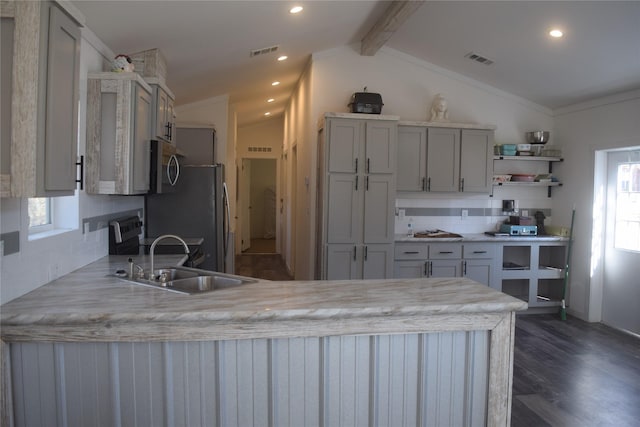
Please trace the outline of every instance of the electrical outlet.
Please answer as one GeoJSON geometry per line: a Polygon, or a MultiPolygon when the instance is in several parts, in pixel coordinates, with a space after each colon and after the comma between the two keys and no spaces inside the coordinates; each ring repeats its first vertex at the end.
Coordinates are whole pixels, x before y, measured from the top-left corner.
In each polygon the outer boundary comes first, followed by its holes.
{"type": "Polygon", "coordinates": [[[404,220],[405,218],[405,209],[399,209],[398,212],[398,216],[400,220],[404,220]]]}
{"type": "Polygon", "coordinates": [[[461,213],[461,217],[463,220],[467,219],[468,215],[468,210],[466,209],[462,209],[461,213]]]}

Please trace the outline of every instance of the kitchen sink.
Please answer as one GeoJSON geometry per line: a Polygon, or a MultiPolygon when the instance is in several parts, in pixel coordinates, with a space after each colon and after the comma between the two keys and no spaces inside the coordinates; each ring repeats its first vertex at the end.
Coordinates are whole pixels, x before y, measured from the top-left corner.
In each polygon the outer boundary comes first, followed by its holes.
{"type": "Polygon", "coordinates": [[[257,282],[257,280],[240,276],[204,270],[182,267],[171,267],[169,268],[161,268],[154,271],[155,280],[150,280],[147,278],[138,278],[120,277],[120,279],[129,283],[160,289],[172,292],[190,295],[204,293],[227,288],[234,287],[257,282]]]}

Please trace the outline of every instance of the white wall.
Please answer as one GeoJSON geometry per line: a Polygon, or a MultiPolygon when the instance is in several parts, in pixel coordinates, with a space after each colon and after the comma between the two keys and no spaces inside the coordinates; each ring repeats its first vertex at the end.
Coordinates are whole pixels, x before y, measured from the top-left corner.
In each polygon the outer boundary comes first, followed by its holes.
{"type": "MultiPolygon", "coordinates": [[[[84,191],[78,191],[79,219],[73,230],[45,238],[29,241],[28,233],[27,199],[0,199],[0,229],[1,233],[19,232],[20,251],[16,253],[0,256],[1,279],[0,286],[0,303],[5,303],[26,293],[54,279],[107,255],[108,251],[108,230],[105,224],[97,230],[84,232],[82,225],[83,219],[106,216],[143,208],[144,197],[102,196],[87,195],[84,191]]],[[[96,38],[94,34],[85,28],[82,31],[80,75],[79,155],[85,154],[86,130],[86,101],[87,73],[101,71],[107,67],[114,54],[96,38]]]]}
{"type": "MultiPolygon", "coordinates": [[[[602,267],[601,263],[595,264],[592,276],[591,261],[593,218],[594,194],[594,161],[596,151],[601,150],[640,146],[640,91],[634,91],[591,101],[555,111],[555,130],[556,139],[563,150],[564,163],[557,168],[565,181],[564,187],[558,189],[557,196],[553,198],[554,212],[566,224],[570,223],[571,210],[575,205],[576,213],[570,275],[569,298],[569,312],[579,317],[593,321],[600,321],[600,315],[602,284],[600,278],[602,267]]],[[[629,280],[638,282],[638,278],[630,277],[629,280]]]]}

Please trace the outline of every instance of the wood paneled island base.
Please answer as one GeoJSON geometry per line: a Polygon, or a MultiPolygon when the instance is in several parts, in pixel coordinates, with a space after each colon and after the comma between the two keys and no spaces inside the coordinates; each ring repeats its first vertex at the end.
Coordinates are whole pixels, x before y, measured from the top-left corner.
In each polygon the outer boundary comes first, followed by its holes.
{"type": "Polygon", "coordinates": [[[68,425],[123,424],[160,425],[432,425],[507,426],[510,418],[515,311],[526,309],[526,303],[464,278],[391,280],[259,282],[191,297],[127,284],[107,275],[124,264],[126,258],[111,255],[2,306],[3,374],[3,425],[68,425]]]}

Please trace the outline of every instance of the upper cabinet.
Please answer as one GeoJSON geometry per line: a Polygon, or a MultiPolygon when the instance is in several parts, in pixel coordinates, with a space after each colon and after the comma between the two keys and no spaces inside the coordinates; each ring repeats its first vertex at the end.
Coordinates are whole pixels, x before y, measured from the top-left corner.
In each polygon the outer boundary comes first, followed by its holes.
{"type": "Polygon", "coordinates": [[[2,154],[10,156],[10,166],[4,159],[2,166],[2,183],[6,187],[10,186],[10,192],[4,191],[3,195],[15,197],[45,197],[72,195],[76,187],[76,180],[80,46],[80,30],[78,21],[54,2],[26,1],[3,1],[1,6],[2,22],[2,106],[4,111],[7,105],[6,94],[11,93],[11,113],[2,115],[2,154]],[[11,80],[5,77],[6,61],[11,63],[11,80]],[[12,38],[12,46],[5,40],[5,36],[12,38]]]}
{"type": "Polygon", "coordinates": [[[171,90],[159,79],[155,78],[145,78],[145,81],[151,86],[153,93],[153,104],[152,119],[153,139],[160,139],[171,143],[175,145],[175,124],[174,101],[175,97],[171,90]]]}
{"type": "Polygon", "coordinates": [[[398,129],[397,191],[426,192],[448,192],[491,193],[493,166],[493,129],[486,127],[480,129],[460,128],[453,124],[429,123],[400,122],[398,129]]]}
{"type": "Polygon", "coordinates": [[[107,73],[88,74],[87,104],[86,192],[96,194],[113,194],[126,195],[145,194],[149,191],[150,169],[150,141],[152,133],[152,88],[136,73],[107,73]]]}

